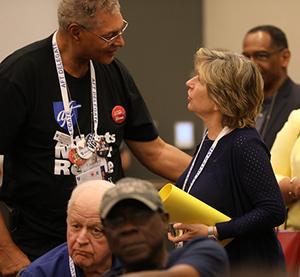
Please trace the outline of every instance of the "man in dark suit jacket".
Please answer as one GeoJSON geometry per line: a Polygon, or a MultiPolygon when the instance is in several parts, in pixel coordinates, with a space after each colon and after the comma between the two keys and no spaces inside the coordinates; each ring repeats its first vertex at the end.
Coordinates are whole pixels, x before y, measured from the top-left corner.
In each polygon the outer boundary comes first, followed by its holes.
{"type": "Polygon", "coordinates": [[[269,150],[270,150],[276,137],[277,132],[282,128],[292,110],[300,108],[300,85],[295,84],[288,76],[287,69],[291,54],[288,48],[288,44],[285,33],[277,27],[270,25],[262,25],[250,29],[245,35],[243,43],[243,54],[248,57],[257,64],[262,74],[264,81],[264,92],[265,98],[263,103],[262,110],[257,120],[256,126],[269,150]]]}

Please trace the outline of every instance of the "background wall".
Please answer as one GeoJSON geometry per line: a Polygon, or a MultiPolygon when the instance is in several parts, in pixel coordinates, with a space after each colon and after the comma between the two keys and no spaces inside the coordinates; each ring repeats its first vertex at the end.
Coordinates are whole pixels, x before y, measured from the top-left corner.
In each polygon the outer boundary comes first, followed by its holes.
{"type": "Polygon", "coordinates": [[[1,36],[0,45],[0,61],[11,52],[33,41],[46,37],[57,28],[57,21],[56,12],[58,0],[8,0],[10,1],[0,0],[0,32],[1,36]]]}
{"type": "MultiPolygon", "coordinates": [[[[193,55],[202,43],[202,32],[201,1],[197,0],[129,0],[120,0],[124,17],[129,21],[129,26],[125,33],[126,46],[120,50],[118,55],[131,71],[157,125],[161,137],[169,143],[174,144],[174,125],[176,121],[189,121],[194,124],[195,132],[195,141],[199,141],[202,136],[202,123],[196,116],[188,111],[186,107],[187,103],[187,92],[185,84],[193,69],[193,55]]],[[[135,159],[127,174],[146,178],[156,179],[157,177],[146,170],[135,159]]],[[[193,151],[194,147],[191,149],[185,151],[193,151]]]]}
{"type": "MultiPolygon", "coordinates": [[[[287,35],[292,53],[292,58],[289,71],[291,76],[298,82],[300,82],[300,70],[298,70],[300,63],[299,15],[300,7],[300,0],[253,0],[249,1],[243,0],[203,0],[203,15],[199,12],[199,17],[203,16],[203,42],[208,47],[225,47],[240,52],[241,50],[241,41],[246,31],[255,25],[264,24],[272,24],[277,25],[283,29],[287,35]]],[[[11,0],[9,1],[1,0],[0,19],[0,32],[1,36],[0,49],[0,60],[7,56],[10,52],[19,47],[34,40],[41,38],[47,35],[56,28],[56,7],[59,0],[11,0]]],[[[160,27],[155,24],[155,18],[152,18],[153,28],[151,33],[160,27]]],[[[129,3],[134,0],[122,0],[122,5],[129,3]]],[[[189,14],[182,13],[182,18],[188,18],[189,14]]],[[[150,17],[147,12],[143,12],[143,16],[150,17]]],[[[160,1],[155,1],[159,10],[160,1]]],[[[178,34],[185,39],[189,39],[183,34],[178,34]]],[[[166,22],[169,14],[165,14],[166,22]]],[[[172,0],[168,1],[172,5],[172,0]]],[[[189,0],[183,1],[189,3],[189,0]]]]}
{"type": "MultiPolygon", "coordinates": [[[[263,24],[273,24],[279,26],[286,32],[292,54],[292,58],[289,70],[290,76],[296,81],[300,83],[300,54],[299,23],[298,16],[300,9],[300,0],[253,0],[249,1],[239,0],[120,0],[124,15],[128,20],[130,24],[125,36],[127,44],[125,48],[121,50],[119,55],[132,73],[141,91],[158,126],[161,136],[169,142],[173,144],[173,123],[177,120],[190,120],[196,124],[196,142],[199,142],[202,134],[202,126],[198,119],[186,111],[186,90],[184,84],[192,69],[192,56],[195,50],[201,46],[214,47],[222,47],[241,52],[241,44],[245,32],[253,26],[263,24]]],[[[12,51],[30,42],[46,37],[57,28],[56,11],[58,0],[13,0],[7,1],[1,0],[0,17],[0,32],[1,36],[0,49],[0,61],[12,51]]],[[[134,166],[129,174],[146,174],[143,169],[134,166]]]]}
{"type": "Polygon", "coordinates": [[[224,47],[241,53],[242,40],[246,32],[251,28],[257,25],[266,24],[270,24],[278,26],[286,33],[288,40],[292,56],[289,68],[289,74],[296,82],[300,83],[300,41],[299,22],[300,0],[253,0],[249,1],[243,0],[203,0],[203,18],[204,26],[203,33],[204,37],[203,41],[207,47],[224,47]]]}

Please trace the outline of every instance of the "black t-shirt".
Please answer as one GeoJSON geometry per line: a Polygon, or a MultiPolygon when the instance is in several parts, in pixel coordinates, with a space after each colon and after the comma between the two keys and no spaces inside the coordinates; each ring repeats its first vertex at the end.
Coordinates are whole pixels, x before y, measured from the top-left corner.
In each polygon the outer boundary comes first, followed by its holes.
{"type": "MultiPolygon", "coordinates": [[[[0,154],[5,154],[3,183],[0,193],[0,199],[15,209],[15,229],[12,234],[17,244],[27,253],[33,257],[37,256],[65,240],[65,232],[66,206],[72,190],[76,184],[74,175],[76,171],[68,158],[68,148],[53,139],[57,131],[68,134],[62,100],[54,58],[50,36],[46,39],[37,42],[18,50],[4,60],[0,66],[0,154]]],[[[116,58],[110,65],[104,65],[93,61],[96,73],[98,110],[98,134],[104,136],[106,142],[110,148],[108,159],[109,172],[108,179],[114,182],[123,176],[120,159],[119,147],[123,139],[139,141],[151,141],[158,135],[146,106],[132,78],[125,67],[116,58]],[[116,122],[112,115],[112,110],[117,106],[122,106],[126,112],[126,118],[124,122],[116,122]]],[[[93,131],[91,119],[91,89],[90,72],[82,78],[74,78],[66,73],[66,78],[70,93],[70,103],[74,128],[74,137],[85,136],[93,131]]]]}

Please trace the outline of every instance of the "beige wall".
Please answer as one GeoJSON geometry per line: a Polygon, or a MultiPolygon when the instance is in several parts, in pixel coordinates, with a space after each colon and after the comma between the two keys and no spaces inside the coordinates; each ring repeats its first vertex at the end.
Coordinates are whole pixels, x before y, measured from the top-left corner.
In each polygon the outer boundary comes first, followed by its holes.
{"type": "Polygon", "coordinates": [[[231,50],[240,52],[242,39],[246,31],[252,27],[263,24],[270,24],[275,25],[283,29],[287,36],[290,49],[292,53],[292,57],[289,68],[289,74],[296,82],[300,83],[300,25],[299,23],[300,1],[298,0],[225,0],[204,0],[204,43],[206,47],[223,47],[231,50]]]}
{"type": "Polygon", "coordinates": [[[13,51],[33,41],[41,39],[47,36],[57,28],[56,11],[58,0],[0,0],[0,32],[1,36],[0,45],[0,61],[13,51]]]}
{"type": "MultiPolygon", "coordinates": [[[[292,57],[289,69],[290,76],[300,84],[300,37],[299,22],[300,0],[250,0],[203,0],[204,8],[203,22],[204,24],[204,42],[206,47],[223,47],[240,52],[241,50],[241,41],[246,31],[255,25],[264,24],[273,24],[278,26],[286,32],[292,53],[292,57]]],[[[45,37],[56,28],[56,8],[58,0],[1,0],[0,17],[0,32],[1,36],[0,51],[0,61],[12,51],[21,46],[32,41],[45,37]]]]}

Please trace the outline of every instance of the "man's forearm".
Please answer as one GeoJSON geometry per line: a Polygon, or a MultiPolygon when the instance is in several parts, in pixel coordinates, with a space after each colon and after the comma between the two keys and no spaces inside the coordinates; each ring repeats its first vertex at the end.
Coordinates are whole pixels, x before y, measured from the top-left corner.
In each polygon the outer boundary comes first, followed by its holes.
{"type": "Polygon", "coordinates": [[[1,211],[0,212],[0,273],[4,276],[14,276],[21,269],[25,267],[30,264],[30,261],[26,255],[17,247],[13,241],[7,228],[1,211]]]}

